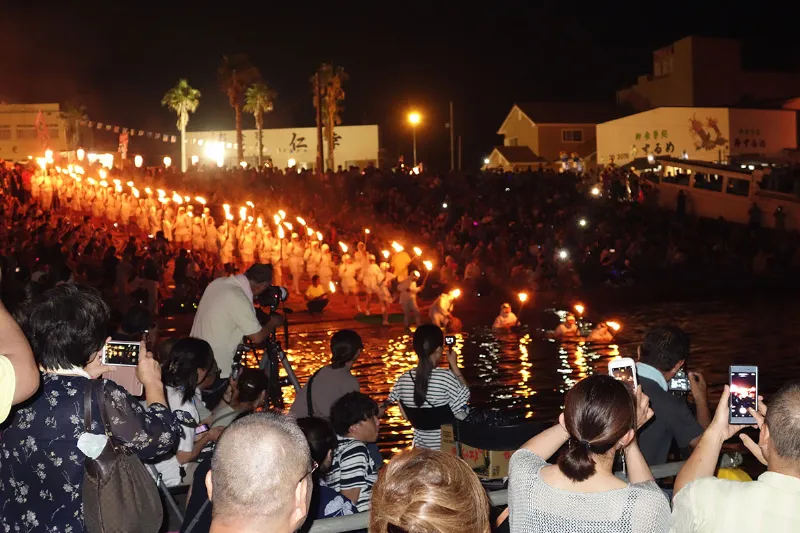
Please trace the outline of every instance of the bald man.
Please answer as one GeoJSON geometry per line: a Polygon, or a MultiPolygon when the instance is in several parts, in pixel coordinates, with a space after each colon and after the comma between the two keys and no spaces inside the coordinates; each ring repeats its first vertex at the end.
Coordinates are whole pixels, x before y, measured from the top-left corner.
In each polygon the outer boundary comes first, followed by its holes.
{"type": "Polygon", "coordinates": [[[275,413],[260,413],[247,416],[233,423],[223,434],[216,446],[209,473],[206,477],[206,487],[214,508],[210,533],[292,533],[303,523],[307,514],[313,489],[311,475],[315,467],[311,460],[308,444],[304,435],[293,418],[275,413]]]}

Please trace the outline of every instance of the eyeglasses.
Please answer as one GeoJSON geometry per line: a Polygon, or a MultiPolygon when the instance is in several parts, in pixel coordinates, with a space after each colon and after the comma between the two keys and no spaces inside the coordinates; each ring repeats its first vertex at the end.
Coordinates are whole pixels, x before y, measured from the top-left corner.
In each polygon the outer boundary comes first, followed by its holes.
{"type": "Polygon", "coordinates": [[[310,470],[305,473],[298,481],[298,484],[303,481],[306,477],[311,475],[317,470],[319,466],[317,462],[316,461],[312,461],[310,470]]]}

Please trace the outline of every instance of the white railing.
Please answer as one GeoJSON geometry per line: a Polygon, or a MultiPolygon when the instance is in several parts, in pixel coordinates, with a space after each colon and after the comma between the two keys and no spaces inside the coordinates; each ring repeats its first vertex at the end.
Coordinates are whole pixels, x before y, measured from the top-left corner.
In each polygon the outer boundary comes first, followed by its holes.
{"type": "MultiPolygon", "coordinates": [[[[370,516],[368,512],[364,512],[348,516],[317,520],[313,524],[309,533],[343,533],[360,530],[367,530],[370,516]]],[[[676,476],[678,472],[685,462],[675,462],[652,466],[651,471],[655,479],[659,479],[676,476]]],[[[505,506],[508,502],[508,490],[493,491],[488,493],[491,502],[493,506],[505,506]]],[[[617,477],[625,479],[625,476],[620,472],[616,472],[617,477]]]]}

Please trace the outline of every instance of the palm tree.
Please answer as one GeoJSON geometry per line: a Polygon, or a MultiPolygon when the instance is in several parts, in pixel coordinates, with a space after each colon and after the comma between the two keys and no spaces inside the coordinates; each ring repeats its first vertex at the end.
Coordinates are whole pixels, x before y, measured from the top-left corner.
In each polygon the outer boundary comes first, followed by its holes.
{"type": "Polygon", "coordinates": [[[185,134],[189,119],[189,114],[195,112],[199,104],[199,99],[201,95],[200,91],[190,86],[186,79],[180,79],[177,84],[166,93],[162,99],[161,104],[173,110],[178,116],[177,126],[181,134],[181,166],[182,172],[186,172],[188,167],[187,163],[185,134]]]}
{"type": "Polygon", "coordinates": [[[269,88],[265,82],[259,82],[250,86],[247,90],[245,96],[245,103],[243,111],[254,114],[257,131],[258,153],[258,162],[259,168],[262,164],[263,154],[263,142],[262,135],[264,114],[273,111],[274,101],[277,95],[276,91],[269,88]]]}
{"type": "Polygon", "coordinates": [[[247,87],[251,84],[256,82],[260,77],[258,70],[251,64],[249,58],[243,54],[223,55],[223,62],[218,72],[222,91],[227,95],[231,106],[235,110],[236,127],[237,153],[239,162],[244,161],[244,151],[242,131],[242,111],[244,94],[247,87]]]}
{"type": "Polygon", "coordinates": [[[64,111],[61,112],[61,118],[64,122],[65,128],[65,134],[67,142],[67,150],[77,150],[80,146],[82,137],[80,127],[80,122],[88,119],[85,106],[75,102],[67,102],[64,111]]]}
{"type": "MultiPolygon", "coordinates": [[[[341,124],[341,113],[344,109],[341,104],[346,96],[342,86],[349,78],[343,67],[336,67],[332,65],[323,63],[319,70],[320,78],[322,102],[322,119],[325,130],[325,137],[328,144],[328,151],[326,164],[328,169],[332,170],[334,166],[335,126],[341,124]]],[[[317,98],[315,94],[313,106],[317,107],[317,98]]],[[[312,86],[315,81],[312,77],[312,86]]]]}

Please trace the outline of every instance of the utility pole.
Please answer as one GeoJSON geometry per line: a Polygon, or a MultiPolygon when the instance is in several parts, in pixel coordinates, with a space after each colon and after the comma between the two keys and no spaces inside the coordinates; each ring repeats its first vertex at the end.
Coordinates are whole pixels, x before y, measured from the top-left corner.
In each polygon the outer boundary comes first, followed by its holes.
{"type": "Polygon", "coordinates": [[[321,79],[319,69],[315,75],[315,98],[317,103],[316,110],[317,145],[316,163],[318,176],[320,176],[324,173],[323,150],[322,117],[322,102],[321,79]]]}
{"type": "Polygon", "coordinates": [[[450,113],[450,120],[449,124],[450,134],[450,169],[452,173],[455,169],[455,164],[454,141],[454,108],[453,103],[451,100],[449,107],[450,113]]]}

